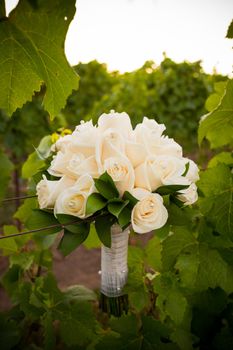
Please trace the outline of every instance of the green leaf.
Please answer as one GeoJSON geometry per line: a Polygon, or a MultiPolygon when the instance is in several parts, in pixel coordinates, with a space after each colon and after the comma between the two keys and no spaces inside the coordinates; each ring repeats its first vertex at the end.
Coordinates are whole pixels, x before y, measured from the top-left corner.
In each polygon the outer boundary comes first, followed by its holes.
{"type": "Polygon", "coordinates": [[[95,301],[97,300],[97,296],[95,292],[92,290],[84,286],[80,285],[72,285],[67,288],[64,293],[65,294],[64,297],[68,302],[79,301],[95,301]]]}
{"type": "Polygon", "coordinates": [[[93,193],[88,197],[86,205],[86,214],[88,215],[96,212],[102,209],[106,206],[107,203],[105,198],[101,195],[98,193],[93,193]]]}
{"type": "Polygon", "coordinates": [[[182,250],[186,249],[191,246],[196,245],[196,240],[194,236],[190,232],[187,228],[181,227],[175,227],[170,230],[170,234],[169,235],[162,243],[162,266],[164,271],[168,271],[173,267],[175,263],[177,258],[182,251],[182,250]]]}
{"type": "Polygon", "coordinates": [[[127,283],[124,289],[127,294],[128,292],[129,298],[129,302],[132,307],[139,312],[149,304],[149,295],[145,283],[144,250],[138,247],[130,246],[128,248],[128,261],[129,271],[127,283]]]}
{"type": "Polygon", "coordinates": [[[208,245],[204,244],[195,245],[189,247],[184,250],[177,259],[175,267],[179,272],[182,287],[197,291],[202,291],[211,288],[220,287],[228,293],[233,293],[233,268],[225,262],[216,249],[210,249],[208,245]]]}
{"type": "Polygon", "coordinates": [[[55,332],[53,324],[53,320],[51,312],[47,312],[42,319],[43,330],[44,336],[44,350],[50,350],[55,348],[56,343],[56,339],[55,332]]]}
{"type": "Polygon", "coordinates": [[[75,346],[75,349],[87,349],[90,345],[96,338],[97,323],[95,319],[91,304],[86,302],[72,304],[70,308],[66,308],[66,313],[58,313],[59,318],[60,322],[60,334],[62,339],[66,345],[71,346],[75,346]]]}
{"type": "MultiPolygon", "coordinates": [[[[35,210],[34,209],[30,216],[26,222],[26,227],[30,230],[36,229],[45,228],[52,225],[59,225],[59,223],[52,213],[44,212],[46,211],[39,210],[35,210]]],[[[40,234],[44,236],[50,234],[56,233],[60,231],[61,231],[61,227],[54,227],[43,230],[40,234]]]]}
{"type": "Polygon", "coordinates": [[[230,39],[232,39],[233,37],[233,19],[230,25],[229,25],[226,37],[230,39]]]}
{"type": "Polygon", "coordinates": [[[112,214],[118,218],[122,211],[127,205],[129,203],[128,199],[127,201],[124,201],[119,199],[117,200],[113,200],[109,202],[108,203],[108,211],[112,214]]]}
{"type": "Polygon", "coordinates": [[[161,249],[162,251],[161,240],[156,236],[153,237],[153,238],[149,240],[146,246],[146,251],[145,249],[146,255],[146,259],[148,264],[156,271],[161,271],[162,264],[161,261],[161,249]]]}
{"type": "Polygon", "coordinates": [[[95,223],[95,228],[98,236],[101,242],[107,247],[111,248],[111,227],[114,223],[116,221],[114,217],[111,215],[106,215],[104,216],[100,216],[96,218],[95,223]]]}
{"type": "Polygon", "coordinates": [[[183,322],[188,304],[186,299],[180,290],[176,283],[169,274],[166,275],[160,275],[155,278],[153,282],[155,293],[158,294],[156,301],[156,306],[160,309],[161,313],[161,319],[165,320],[168,315],[173,321],[176,325],[180,325],[183,322]]]}
{"type": "Polygon", "coordinates": [[[4,151],[0,150],[0,162],[1,166],[0,177],[0,199],[3,198],[7,189],[8,183],[11,177],[11,173],[13,170],[13,164],[9,159],[3,152],[4,151]]]}
{"type": "Polygon", "coordinates": [[[111,319],[110,324],[112,331],[108,331],[97,345],[96,350],[110,349],[113,350],[140,350],[141,348],[142,337],[138,332],[138,323],[136,318],[133,314],[128,316],[122,316],[118,319],[111,319]]]}
{"type": "Polygon", "coordinates": [[[73,90],[78,88],[78,77],[74,71],[69,65],[64,54],[64,43],[67,30],[75,12],[75,0],[65,2],[61,0],[56,0],[52,2],[46,1],[37,2],[35,7],[31,1],[26,1],[20,0],[15,10],[11,12],[9,17],[0,22],[0,69],[1,81],[0,88],[2,92],[0,96],[0,107],[10,115],[18,108],[21,108],[26,101],[30,100],[35,91],[39,91],[42,85],[45,84],[46,90],[43,102],[45,108],[49,113],[51,117],[57,115],[65,104],[67,98],[73,90]]]}
{"type": "Polygon", "coordinates": [[[65,229],[64,228],[64,233],[62,238],[59,244],[58,248],[62,253],[65,256],[69,254],[80,245],[84,242],[87,237],[89,233],[89,228],[90,228],[89,224],[85,224],[85,225],[80,226],[80,233],[73,233],[65,229]]]}
{"type": "Polygon", "coordinates": [[[137,199],[133,196],[132,195],[132,194],[127,191],[125,191],[123,196],[123,200],[127,201],[128,199],[129,203],[129,206],[131,209],[137,204],[138,200],[139,199],[137,199]]]}
{"type": "Polygon", "coordinates": [[[230,144],[233,142],[233,122],[232,124],[233,116],[233,80],[229,80],[226,88],[225,93],[218,106],[214,110],[207,114],[200,124],[198,132],[198,141],[200,145],[204,138],[207,138],[210,143],[211,148],[215,148],[230,144]]]}
{"type": "MultiPolygon", "coordinates": [[[[5,256],[6,255],[11,254],[16,252],[18,251],[18,247],[15,241],[15,238],[14,237],[10,238],[0,239],[0,250],[3,250],[5,256]]],[[[4,226],[3,228],[4,236],[8,236],[8,235],[12,234],[12,230],[8,230],[8,227],[12,228],[12,226],[4,226]]],[[[14,231],[13,233],[18,233],[18,231],[16,227],[14,227],[14,231]]]]}
{"type": "Polygon", "coordinates": [[[184,178],[188,172],[188,171],[190,167],[190,163],[188,161],[185,165],[185,170],[183,174],[182,175],[184,178]]]}
{"type": "Polygon", "coordinates": [[[106,172],[105,171],[98,179],[94,179],[95,183],[95,186],[99,192],[104,198],[109,199],[119,198],[119,193],[110,175],[106,172]]]}
{"type": "Polygon", "coordinates": [[[29,155],[26,161],[23,165],[22,170],[22,177],[26,179],[28,179],[32,177],[34,175],[41,169],[45,166],[45,161],[40,158],[37,152],[33,152],[33,153],[29,155]]]}
{"type": "Polygon", "coordinates": [[[81,233],[86,230],[86,226],[88,226],[88,224],[82,221],[82,220],[75,216],[64,214],[56,214],[56,216],[58,220],[61,224],[65,225],[65,229],[73,233],[81,233]],[[70,223],[74,223],[72,224],[70,226],[70,223]]]}
{"type": "Polygon", "coordinates": [[[125,206],[127,207],[124,207],[122,211],[120,213],[118,217],[118,221],[121,227],[124,229],[130,224],[131,218],[131,208],[130,210],[129,206],[125,206]]]}
{"type": "Polygon", "coordinates": [[[38,203],[37,198],[27,198],[23,203],[18,209],[14,215],[14,218],[18,219],[23,223],[27,221],[31,215],[34,209],[35,209],[38,207],[38,203]]]}
{"type": "Polygon", "coordinates": [[[95,227],[96,226],[92,223],[90,226],[90,230],[89,234],[87,238],[84,242],[84,246],[88,249],[98,248],[101,247],[101,242],[97,234],[95,227]]]}
{"type": "Polygon", "coordinates": [[[15,254],[10,257],[10,267],[14,265],[19,265],[21,269],[25,271],[29,269],[33,263],[34,261],[34,257],[35,257],[33,253],[29,252],[20,252],[19,254],[15,254]]]}
{"type": "Polygon", "coordinates": [[[164,185],[166,186],[162,186],[158,188],[153,192],[156,193],[157,193],[161,195],[166,195],[175,193],[180,191],[181,190],[185,189],[189,187],[188,185],[164,185]]]}
{"type": "Polygon", "coordinates": [[[21,336],[20,332],[20,328],[18,326],[17,322],[13,319],[9,319],[3,314],[5,313],[1,313],[0,316],[0,329],[1,349],[4,350],[10,350],[17,346],[17,345],[20,341],[21,336]]]}
{"type": "Polygon", "coordinates": [[[229,152],[222,152],[218,154],[211,159],[208,164],[208,168],[212,168],[216,166],[220,163],[223,163],[229,166],[233,166],[233,154],[229,152]]]}
{"type": "Polygon", "coordinates": [[[227,81],[225,81],[215,82],[214,87],[215,93],[211,94],[207,99],[205,103],[205,108],[210,112],[216,108],[219,104],[225,92],[227,81]]]}
{"type": "Polygon", "coordinates": [[[169,342],[169,333],[168,329],[165,324],[164,324],[150,316],[142,316],[142,332],[143,338],[142,345],[141,349],[144,350],[154,349],[163,350],[179,350],[177,346],[169,342]]]}
{"type": "Polygon", "coordinates": [[[228,235],[233,241],[233,207],[232,203],[233,189],[233,175],[230,169],[224,164],[218,164],[216,167],[207,169],[205,172],[201,173],[201,176],[198,185],[204,196],[204,198],[200,198],[200,207],[202,212],[206,215],[208,215],[208,220],[212,222],[215,226],[217,231],[223,234],[228,235]]]}
{"type": "Polygon", "coordinates": [[[167,209],[168,209],[168,219],[167,223],[171,225],[178,226],[188,226],[191,222],[191,214],[193,214],[193,211],[189,208],[185,207],[181,208],[176,205],[172,203],[170,203],[170,204],[167,209]]]}

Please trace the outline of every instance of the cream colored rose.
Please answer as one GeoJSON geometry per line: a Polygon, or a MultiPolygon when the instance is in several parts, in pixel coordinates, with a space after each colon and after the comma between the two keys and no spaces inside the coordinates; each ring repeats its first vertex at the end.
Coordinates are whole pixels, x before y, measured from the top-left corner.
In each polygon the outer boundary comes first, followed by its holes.
{"type": "Polygon", "coordinates": [[[186,175],[185,176],[189,181],[194,182],[198,181],[199,179],[199,171],[198,167],[195,163],[195,162],[187,158],[183,158],[185,163],[187,164],[188,162],[189,166],[188,171],[186,175]]]}
{"type": "Polygon", "coordinates": [[[189,185],[190,181],[186,178],[181,175],[185,172],[185,163],[182,158],[178,158],[171,156],[148,156],[144,162],[135,169],[135,187],[138,187],[146,189],[150,191],[155,191],[159,187],[165,185],[178,184],[189,185]]]}
{"type": "Polygon", "coordinates": [[[56,155],[54,155],[49,168],[48,169],[49,174],[50,174],[57,177],[62,177],[62,176],[67,174],[67,167],[73,155],[73,153],[66,151],[65,153],[61,151],[58,151],[56,155]]]}
{"type": "Polygon", "coordinates": [[[103,169],[104,162],[107,158],[120,156],[120,157],[125,155],[125,141],[120,133],[111,128],[109,128],[102,133],[101,137],[99,137],[96,143],[96,159],[98,166],[99,172],[102,173],[104,168],[103,169]]]}
{"type": "Polygon", "coordinates": [[[130,191],[133,189],[134,185],[134,180],[135,180],[133,167],[129,161],[126,157],[109,157],[111,158],[107,158],[104,162],[104,171],[108,171],[107,172],[112,178],[121,196],[123,195],[125,191],[130,191]]]}
{"type": "Polygon", "coordinates": [[[59,138],[55,143],[55,144],[52,145],[51,149],[53,152],[57,152],[60,151],[65,152],[65,151],[69,145],[72,141],[73,137],[72,135],[66,135],[64,136],[59,138]]]}
{"type": "Polygon", "coordinates": [[[111,112],[107,114],[105,113],[100,116],[98,120],[98,128],[101,133],[102,133],[108,129],[112,129],[121,134],[123,137],[128,139],[132,131],[132,127],[130,118],[126,112],[119,113],[112,111],[111,112]]]}
{"type": "Polygon", "coordinates": [[[61,179],[57,181],[53,181],[47,180],[46,176],[44,175],[43,174],[43,178],[37,185],[36,190],[40,209],[50,208],[51,209],[53,208],[56,200],[59,195],[63,190],[68,188],[72,186],[75,182],[75,181],[65,176],[61,178],[61,179]]]}
{"type": "Polygon", "coordinates": [[[59,151],[54,157],[48,170],[51,175],[59,177],[66,175],[75,179],[78,179],[81,175],[85,174],[89,174],[93,177],[97,177],[100,175],[95,157],[96,156],[91,156],[86,158],[83,154],[78,152],[76,153],[70,151],[68,148],[65,153],[59,151]]]}
{"type": "Polygon", "coordinates": [[[144,162],[146,157],[147,157],[147,153],[146,149],[144,145],[136,142],[137,141],[127,141],[125,145],[125,153],[127,157],[130,161],[134,168],[138,166],[144,162]]]}
{"type": "Polygon", "coordinates": [[[152,153],[158,155],[165,155],[177,157],[182,157],[182,148],[178,143],[173,140],[175,139],[170,138],[167,136],[162,136],[154,145],[152,149],[152,153]]]}
{"type": "Polygon", "coordinates": [[[167,210],[163,204],[163,200],[161,196],[157,194],[154,194],[144,189],[136,188],[131,192],[133,196],[139,200],[132,210],[131,217],[131,222],[133,229],[136,233],[146,233],[164,226],[168,218],[168,214],[167,210]]]}
{"type": "Polygon", "coordinates": [[[99,131],[94,125],[93,127],[92,121],[84,123],[83,123],[77,126],[75,130],[72,135],[73,137],[72,141],[69,145],[69,150],[74,153],[79,153],[83,154],[85,158],[87,158],[95,155],[95,151],[96,143],[99,137],[99,131]]]}
{"type": "Polygon", "coordinates": [[[172,139],[162,135],[163,131],[166,129],[164,124],[158,124],[155,120],[144,117],[142,123],[137,125],[135,129],[136,142],[144,146],[148,155],[167,155],[179,157],[182,157],[182,150],[181,146],[172,139]]]}
{"type": "Polygon", "coordinates": [[[54,214],[66,214],[76,216],[80,218],[88,217],[85,212],[87,199],[90,194],[94,192],[95,188],[93,179],[88,175],[82,175],[73,186],[69,188],[62,191],[58,197],[55,204],[54,210],[54,214]]]}
{"type": "Polygon", "coordinates": [[[196,202],[198,198],[197,189],[197,187],[193,182],[187,189],[181,190],[178,192],[181,194],[176,197],[181,201],[184,202],[184,205],[190,205],[196,202]]]}

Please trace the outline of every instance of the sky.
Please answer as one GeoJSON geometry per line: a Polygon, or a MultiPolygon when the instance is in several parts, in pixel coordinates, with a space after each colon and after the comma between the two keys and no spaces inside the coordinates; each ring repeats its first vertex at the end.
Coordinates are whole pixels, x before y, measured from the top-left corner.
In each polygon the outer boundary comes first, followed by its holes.
{"type": "MultiPolygon", "coordinates": [[[[233,17],[233,0],[77,0],[76,5],[77,9],[75,17],[70,25],[65,44],[66,57],[72,66],[80,62],[86,63],[97,58],[99,62],[107,63],[109,71],[118,70],[122,72],[131,71],[142,66],[146,60],[153,60],[158,65],[163,58],[163,51],[170,58],[177,62],[185,60],[192,62],[199,60],[203,61],[202,65],[205,71],[211,73],[214,67],[219,72],[223,74],[231,74],[233,61],[233,41],[225,38],[228,27],[233,17]]],[[[18,0],[6,0],[7,11],[13,8],[18,0]]]]}

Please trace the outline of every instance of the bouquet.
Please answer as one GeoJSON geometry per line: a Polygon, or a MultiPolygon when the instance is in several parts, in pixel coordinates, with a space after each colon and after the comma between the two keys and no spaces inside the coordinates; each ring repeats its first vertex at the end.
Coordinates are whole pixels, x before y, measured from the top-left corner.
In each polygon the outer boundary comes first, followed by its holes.
{"type": "Polygon", "coordinates": [[[123,287],[127,281],[127,258],[128,238],[130,229],[137,233],[142,234],[164,227],[168,219],[168,209],[169,201],[173,201],[177,206],[189,205],[197,201],[197,189],[195,183],[199,178],[197,165],[191,160],[183,157],[181,146],[172,139],[163,135],[166,126],[146,117],[133,130],[129,116],[125,113],[117,113],[112,111],[108,114],[103,114],[99,117],[97,125],[93,125],[92,121],[85,122],[81,121],[72,134],[61,137],[51,147],[52,156],[47,171],[47,176],[43,173],[43,178],[37,185],[37,193],[40,210],[52,211],[59,222],[64,225],[64,233],[59,245],[65,249],[70,240],[74,240],[76,245],[80,244],[87,238],[90,228],[90,224],[94,224],[97,233],[102,244],[101,267],[101,292],[100,305],[102,310],[119,317],[123,311],[127,312],[127,297],[124,293],[123,287]]]}

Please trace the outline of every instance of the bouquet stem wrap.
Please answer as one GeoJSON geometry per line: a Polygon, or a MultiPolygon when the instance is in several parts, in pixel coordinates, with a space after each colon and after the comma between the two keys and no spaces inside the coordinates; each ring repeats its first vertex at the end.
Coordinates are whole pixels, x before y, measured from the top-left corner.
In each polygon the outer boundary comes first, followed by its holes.
{"type": "Polygon", "coordinates": [[[123,311],[127,312],[128,306],[127,295],[123,295],[123,287],[127,281],[128,271],[127,261],[128,247],[129,230],[127,227],[123,232],[120,226],[116,224],[112,226],[111,231],[111,248],[102,245],[101,252],[101,297],[100,306],[103,311],[116,316],[120,316],[123,311]]]}

